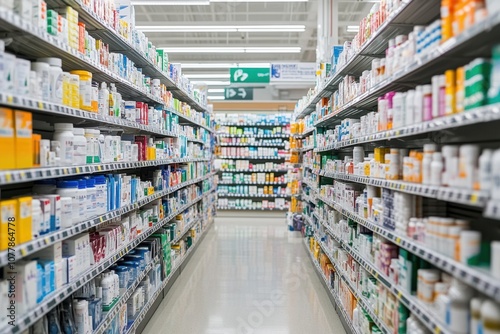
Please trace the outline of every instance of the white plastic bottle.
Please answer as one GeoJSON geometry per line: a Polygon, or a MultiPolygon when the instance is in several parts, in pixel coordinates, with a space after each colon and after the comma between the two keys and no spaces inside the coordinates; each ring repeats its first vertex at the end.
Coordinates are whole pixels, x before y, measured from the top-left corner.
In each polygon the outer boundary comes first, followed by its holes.
{"type": "Polygon", "coordinates": [[[441,186],[442,182],[443,165],[443,161],[442,154],[439,152],[435,152],[432,156],[432,162],[430,168],[430,185],[441,186]]]}
{"type": "Polygon", "coordinates": [[[99,114],[104,115],[108,115],[109,111],[110,93],[108,89],[107,90],[107,86],[106,82],[102,82],[101,85],[98,96],[98,106],[99,114]]]}
{"type": "Polygon", "coordinates": [[[481,316],[483,328],[483,334],[500,334],[500,305],[495,302],[490,300],[486,300],[481,307],[481,316]]]}
{"type": "Polygon", "coordinates": [[[481,334],[483,333],[482,324],[481,313],[481,309],[482,303],[485,301],[481,298],[476,297],[471,300],[470,305],[471,313],[470,330],[470,334],[481,334]]]}
{"type": "Polygon", "coordinates": [[[39,79],[40,85],[41,97],[43,101],[51,101],[50,86],[50,64],[43,62],[31,62],[31,70],[35,71],[39,79]]]}
{"type": "MultiPolygon", "coordinates": [[[[492,180],[491,187],[491,196],[493,200],[495,200],[499,201],[500,199],[500,168],[496,168],[492,170],[491,179],[492,180]]],[[[500,166],[500,149],[498,149],[494,151],[492,161],[492,166],[500,166]]]]}
{"type": "Polygon", "coordinates": [[[86,180],[82,179],[83,180],[78,180],[78,195],[79,209],[79,213],[80,221],[82,221],[88,219],[87,208],[87,197],[86,180]]]}
{"type": "Polygon", "coordinates": [[[50,101],[58,104],[62,104],[63,92],[63,81],[62,60],[59,58],[48,57],[50,58],[40,58],[36,61],[46,63],[50,66],[49,76],[50,80],[50,101]]]}
{"type": "MultiPolygon", "coordinates": [[[[82,220],[80,216],[80,199],[78,189],[78,181],[61,181],[57,183],[56,193],[62,197],[60,198],[66,197],[70,197],[72,200],[72,224],[73,224],[82,220]]],[[[64,221],[63,224],[67,224],[64,221]]]]}
{"type": "Polygon", "coordinates": [[[60,142],[60,164],[63,166],[71,166],[73,162],[74,140],[73,128],[73,124],[69,123],[55,123],[54,126],[55,131],[53,136],[53,140],[60,142]]]}
{"type": "Polygon", "coordinates": [[[86,193],[87,191],[86,197],[87,215],[89,218],[94,216],[96,215],[97,207],[97,194],[95,186],[95,179],[93,178],[90,178],[86,179],[86,193]]]}
{"type": "Polygon", "coordinates": [[[422,184],[428,185],[431,184],[431,166],[433,158],[432,157],[433,153],[424,153],[423,159],[422,162],[422,184]]]}
{"type": "Polygon", "coordinates": [[[485,149],[479,158],[479,188],[482,190],[490,190],[491,186],[492,166],[493,150],[489,149],[485,149]]]}
{"type": "Polygon", "coordinates": [[[73,201],[71,197],[62,197],[60,198],[61,206],[61,229],[69,228],[69,227],[73,226],[73,201]]]}
{"type": "Polygon", "coordinates": [[[450,331],[457,334],[467,334],[470,327],[469,323],[470,319],[470,302],[474,294],[474,289],[453,277],[448,295],[450,299],[447,309],[447,316],[446,318],[450,331]]]}
{"type": "Polygon", "coordinates": [[[417,124],[422,122],[423,120],[423,90],[422,86],[417,86],[414,95],[414,123],[417,124]]]}
{"type": "Polygon", "coordinates": [[[414,124],[414,119],[415,115],[414,113],[415,107],[414,109],[415,97],[415,90],[409,90],[406,95],[405,108],[404,113],[405,111],[405,126],[409,126],[414,124]]]}
{"type": "Polygon", "coordinates": [[[109,273],[103,273],[103,278],[102,278],[100,283],[102,290],[102,302],[103,306],[108,306],[112,304],[113,300],[113,284],[112,280],[113,280],[109,273]]]}
{"type": "Polygon", "coordinates": [[[41,226],[42,218],[41,220],[42,212],[39,199],[32,199],[32,230],[33,240],[41,235],[41,226]]]}
{"type": "Polygon", "coordinates": [[[74,139],[73,140],[73,165],[82,166],[86,164],[87,156],[87,141],[84,135],[86,131],[82,128],[73,128],[74,139]]]}
{"type": "Polygon", "coordinates": [[[396,129],[404,126],[405,124],[405,111],[406,93],[403,93],[399,92],[394,95],[393,102],[393,129],[396,129]]]}

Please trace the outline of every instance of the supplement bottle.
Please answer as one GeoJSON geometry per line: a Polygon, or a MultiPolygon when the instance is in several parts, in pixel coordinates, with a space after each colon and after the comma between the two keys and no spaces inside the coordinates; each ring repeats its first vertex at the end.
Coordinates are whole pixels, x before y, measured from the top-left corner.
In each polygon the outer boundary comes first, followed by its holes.
{"type": "Polygon", "coordinates": [[[61,104],[63,99],[63,81],[62,60],[59,58],[40,58],[36,61],[46,63],[50,66],[49,79],[50,77],[50,93],[51,101],[58,104],[61,104]]]}
{"type": "Polygon", "coordinates": [[[58,123],[54,124],[55,131],[52,140],[60,142],[60,164],[63,166],[71,166],[73,162],[74,140],[73,128],[73,124],[69,123],[58,123]]]}
{"type": "Polygon", "coordinates": [[[74,147],[73,156],[73,165],[81,166],[86,164],[87,156],[87,140],[84,135],[85,131],[83,128],[73,128],[74,139],[73,140],[73,149],[74,147]]]}

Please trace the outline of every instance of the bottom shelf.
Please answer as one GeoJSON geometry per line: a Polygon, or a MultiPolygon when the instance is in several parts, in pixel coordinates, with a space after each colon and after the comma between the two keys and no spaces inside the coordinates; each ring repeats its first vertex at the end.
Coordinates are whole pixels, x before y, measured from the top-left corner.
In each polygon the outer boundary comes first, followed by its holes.
{"type": "Polygon", "coordinates": [[[318,275],[323,280],[321,280],[326,290],[328,291],[330,299],[334,305],[335,308],[340,317],[342,323],[346,332],[350,334],[358,334],[358,331],[354,327],[351,320],[342,304],[338,298],[336,292],[330,287],[327,279],[320,267],[319,264],[314,257],[310,250],[306,238],[303,243],[306,249],[315,268],[318,275]]]}
{"type": "Polygon", "coordinates": [[[240,210],[247,211],[286,211],[289,209],[287,208],[250,208],[232,207],[223,207],[219,206],[218,205],[217,210],[240,210]]]}
{"type": "Polygon", "coordinates": [[[164,281],[161,284],[150,300],[144,306],[134,321],[133,324],[128,327],[126,334],[135,334],[137,329],[141,324],[152,307],[157,301],[158,297],[162,294],[167,285],[172,284],[178,276],[177,273],[185,262],[189,261],[191,255],[204,238],[206,235],[206,233],[213,223],[213,221],[209,221],[205,226],[199,237],[193,244],[186,252],[182,258],[171,271],[164,281]],[[173,279],[171,278],[176,277],[173,279]]]}

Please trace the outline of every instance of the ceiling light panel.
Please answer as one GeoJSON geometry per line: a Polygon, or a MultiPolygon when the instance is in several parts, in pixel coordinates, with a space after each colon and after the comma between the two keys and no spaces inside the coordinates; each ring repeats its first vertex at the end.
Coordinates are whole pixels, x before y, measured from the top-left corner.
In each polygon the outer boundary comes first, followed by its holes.
{"type": "Polygon", "coordinates": [[[259,68],[270,67],[270,63],[181,63],[181,67],[184,69],[228,69],[234,67],[247,67],[259,68]]]}
{"type": "Polygon", "coordinates": [[[169,53],[301,53],[301,47],[162,47],[162,49],[169,53]]]}
{"type": "Polygon", "coordinates": [[[228,73],[224,74],[185,74],[184,76],[188,78],[189,79],[228,79],[230,78],[230,74],[228,73]]]}
{"type": "Polygon", "coordinates": [[[190,26],[136,26],[137,29],[143,32],[305,32],[305,25],[262,25],[228,26],[200,26],[192,25],[190,26]]]}

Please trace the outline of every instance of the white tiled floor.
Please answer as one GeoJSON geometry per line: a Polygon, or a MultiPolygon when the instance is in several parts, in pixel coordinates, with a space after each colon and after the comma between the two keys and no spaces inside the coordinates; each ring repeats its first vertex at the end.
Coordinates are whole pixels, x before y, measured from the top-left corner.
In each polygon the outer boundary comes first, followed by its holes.
{"type": "Polygon", "coordinates": [[[166,333],[185,334],[301,334],[309,333],[324,334],[330,333],[345,334],[344,329],[318,277],[299,236],[287,230],[284,216],[269,218],[269,214],[259,213],[252,217],[239,218],[217,217],[215,226],[210,229],[207,235],[190,260],[187,267],[178,278],[145,329],[143,333],[148,334],[166,333]]]}

